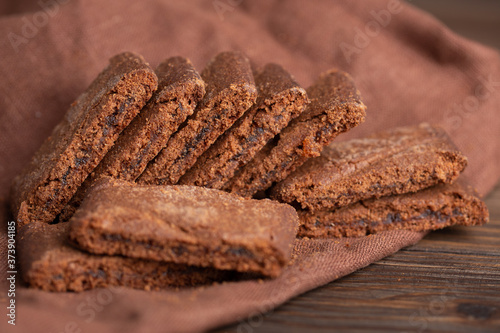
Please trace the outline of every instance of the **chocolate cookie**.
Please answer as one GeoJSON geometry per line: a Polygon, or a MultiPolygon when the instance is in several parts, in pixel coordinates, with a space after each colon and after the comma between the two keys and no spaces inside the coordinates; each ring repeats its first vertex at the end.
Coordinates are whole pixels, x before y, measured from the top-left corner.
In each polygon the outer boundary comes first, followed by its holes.
{"type": "Polygon", "coordinates": [[[180,179],[179,184],[204,186],[211,188],[221,188],[234,174],[236,170],[244,165],[271,139],[276,135],[288,124],[290,120],[297,117],[304,109],[308,101],[306,93],[295,81],[291,75],[280,66],[275,64],[268,64],[254,76],[259,95],[253,107],[249,110],[206,151],[198,159],[194,166],[180,179]]]}
{"type": "Polygon", "coordinates": [[[88,192],[87,196],[71,220],[70,238],[80,248],[96,254],[122,255],[137,258],[157,260],[243,272],[259,273],[265,276],[276,277],[289,261],[298,225],[297,215],[294,209],[288,205],[269,200],[249,200],[221,191],[192,186],[173,186],[139,185],[115,179],[101,178],[88,192]]]}
{"type": "Polygon", "coordinates": [[[51,135],[36,153],[27,168],[13,181],[11,204],[13,213],[20,226],[33,221],[50,222],[57,216],[89,174],[97,165],[114,143],[120,133],[139,112],[157,88],[157,77],[145,62],[143,58],[130,53],[124,53],[111,58],[109,65],[94,81],[87,90],[71,106],[64,118],[54,129],[51,135]]]}
{"type": "Polygon", "coordinates": [[[194,109],[205,93],[205,84],[189,60],[181,57],[174,57],[168,59],[159,65],[156,71],[158,79],[158,89],[150,100],[139,114],[121,134],[115,144],[85,181],[62,212],[60,219],[65,222],[70,218],[85,196],[85,192],[94,181],[103,176],[110,176],[116,178],[133,181],[144,171],[148,162],[154,158],[166,144],[170,137],[194,110],[194,109]]]}
{"type": "Polygon", "coordinates": [[[94,288],[105,288],[113,286],[124,286],[138,289],[151,290],[169,287],[183,287],[207,284],[225,279],[232,273],[210,269],[155,261],[112,256],[93,255],[79,250],[71,246],[67,240],[68,230],[70,226],[67,222],[53,225],[33,223],[20,228],[19,238],[20,266],[22,277],[30,286],[49,291],[74,291],[78,292],[94,288]]]}
{"type": "Polygon", "coordinates": [[[489,218],[487,207],[470,189],[466,189],[457,183],[450,185],[439,185],[417,192],[366,200],[335,210],[324,210],[313,212],[305,210],[298,211],[301,224],[298,235],[304,237],[351,237],[362,236],[387,230],[403,229],[416,231],[435,230],[454,225],[462,225],[467,226],[480,225],[488,222],[489,218]]]}
{"type": "Polygon", "coordinates": [[[312,210],[331,209],[345,206],[358,201],[370,198],[417,191],[439,183],[452,183],[466,167],[467,159],[456,147],[442,129],[424,123],[417,126],[398,128],[376,134],[366,138],[334,143],[324,149],[320,157],[311,159],[272,189],[271,197],[283,202],[300,204],[302,208],[312,210]]]}
{"type": "Polygon", "coordinates": [[[186,171],[193,166],[199,156],[223,133],[254,103],[257,96],[257,92],[248,59],[239,53],[233,52],[223,52],[212,59],[202,73],[202,77],[207,85],[207,92],[204,98],[195,110],[194,114],[188,118],[187,123],[172,136],[167,145],[149,165],[137,181],[143,184],[155,184],[166,185],[175,184],[186,171]]]}
{"type": "Polygon", "coordinates": [[[337,135],[356,126],[364,120],[366,106],[362,103],[360,95],[349,75],[338,70],[330,70],[320,76],[316,83],[306,90],[311,102],[303,113],[298,117],[291,121],[289,125],[260,151],[254,157],[250,162],[236,172],[235,176],[224,185],[223,189],[246,197],[250,197],[259,191],[268,189],[274,182],[279,182],[287,176],[311,157],[319,156],[324,146],[331,142],[337,135]]]}

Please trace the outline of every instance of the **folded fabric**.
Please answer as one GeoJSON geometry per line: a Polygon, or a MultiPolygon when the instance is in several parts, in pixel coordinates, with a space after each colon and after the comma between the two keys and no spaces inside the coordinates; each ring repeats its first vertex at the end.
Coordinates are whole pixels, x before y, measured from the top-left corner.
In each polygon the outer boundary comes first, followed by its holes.
{"type": "MultiPolygon", "coordinates": [[[[203,68],[212,55],[229,50],[242,51],[260,67],[268,62],[278,63],[293,74],[301,86],[309,86],[319,74],[335,67],[351,74],[369,110],[366,121],[341,139],[358,137],[396,126],[424,122],[441,124],[470,162],[464,177],[482,193],[487,193],[500,177],[500,119],[497,115],[500,104],[500,59],[497,52],[457,36],[430,16],[396,0],[346,1],[299,0],[245,1],[182,1],[153,0],[149,1],[49,0],[36,2],[16,1],[17,14],[0,18],[0,199],[0,216],[3,222],[8,220],[6,202],[13,177],[24,167],[64,114],[68,107],[105,66],[111,56],[123,51],[139,52],[154,67],[167,57],[181,55],[191,59],[197,69],[203,68]]],[[[350,246],[330,240],[301,240],[295,245],[293,262],[278,279],[263,283],[252,281],[225,284],[193,291],[147,293],[133,290],[96,290],[78,295],[48,293],[19,286],[16,292],[18,310],[25,320],[18,320],[15,331],[64,331],[68,322],[85,331],[153,332],[205,330],[244,318],[250,314],[270,310],[294,296],[338,278],[418,241],[424,233],[404,231],[390,231],[349,241],[350,246]],[[108,301],[101,312],[85,313],[88,297],[108,301]]],[[[0,256],[6,258],[7,228],[0,228],[0,256]]],[[[6,282],[6,261],[1,261],[0,279],[6,282]]],[[[1,321],[0,330],[4,332],[5,321],[1,321]]]]}

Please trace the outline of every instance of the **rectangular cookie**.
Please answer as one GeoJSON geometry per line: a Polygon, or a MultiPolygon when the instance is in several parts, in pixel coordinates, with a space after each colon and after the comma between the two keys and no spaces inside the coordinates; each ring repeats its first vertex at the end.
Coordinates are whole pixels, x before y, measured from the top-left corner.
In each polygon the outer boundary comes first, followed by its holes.
{"type": "Polygon", "coordinates": [[[115,144],[108,152],[98,165],[85,181],[62,212],[60,217],[60,221],[67,221],[72,215],[83,199],[86,191],[95,180],[103,176],[110,176],[116,178],[133,181],[143,172],[149,161],[153,159],[167,143],[170,137],[194,110],[197,104],[205,94],[205,84],[189,60],[182,57],[172,57],[161,63],[155,71],[158,78],[158,89],[140,113],[120,135],[115,144]]]}
{"type": "Polygon", "coordinates": [[[348,74],[338,70],[331,70],[322,74],[314,84],[306,90],[311,102],[302,114],[290,122],[288,126],[261,150],[254,157],[250,162],[237,171],[234,177],[225,184],[221,189],[249,198],[259,191],[266,190],[274,183],[282,180],[311,157],[319,156],[324,146],[331,142],[336,136],[356,126],[364,120],[366,106],[362,103],[360,95],[352,79],[348,74]]]}
{"type": "Polygon", "coordinates": [[[122,53],[110,59],[110,64],[92,83],[88,89],[73,103],[63,119],[54,129],[50,136],[36,153],[27,167],[13,182],[11,201],[12,211],[19,225],[35,221],[49,223],[57,216],[89,174],[97,165],[114,143],[120,133],[138,113],[150,98],[157,87],[157,77],[142,57],[129,53],[122,53]]]}
{"type": "Polygon", "coordinates": [[[258,91],[258,95],[256,103],[202,155],[198,159],[192,168],[179,180],[178,184],[202,186],[219,189],[233,176],[236,170],[244,165],[271,139],[276,135],[288,124],[290,120],[296,118],[304,109],[308,101],[307,95],[304,89],[299,86],[291,75],[280,66],[276,64],[267,64],[263,69],[255,74],[255,80],[258,91]]]}
{"type": "Polygon", "coordinates": [[[361,200],[416,191],[441,183],[452,183],[466,167],[467,159],[451,141],[443,129],[424,123],[417,126],[401,127],[378,133],[363,139],[355,139],[345,142],[333,143],[324,149],[320,157],[308,161],[285,179],[272,188],[271,197],[279,201],[301,205],[302,209],[317,210],[339,208],[361,200]]]}
{"type": "Polygon", "coordinates": [[[74,291],[79,292],[94,288],[105,288],[113,286],[121,286],[147,290],[154,290],[170,287],[187,287],[208,284],[230,278],[231,272],[219,271],[211,269],[147,260],[128,258],[116,256],[95,255],[78,250],[70,245],[67,238],[70,225],[66,222],[54,225],[34,223],[21,228],[18,238],[19,242],[20,268],[22,277],[30,286],[48,291],[74,291]]]}
{"type": "Polygon", "coordinates": [[[69,237],[79,248],[97,254],[120,255],[129,257],[163,261],[250,273],[257,273],[264,276],[275,277],[279,275],[282,268],[289,262],[298,224],[297,213],[291,206],[269,200],[248,200],[223,191],[192,186],[177,186],[140,185],[109,178],[101,178],[89,191],[84,201],[71,220],[69,237]]]}
{"type": "Polygon", "coordinates": [[[174,185],[186,171],[193,166],[199,156],[208,149],[222,133],[232,126],[255,101],[258,96],[248,58],[237,52],[224,52],[219,54],[210,61],[202,73],[202,77],[207,85],[207,93],[195,110],[194,114],[188,118],[187,122],[172,136],[167,145],[147,167],[144,172],[137,181],[143,184],[174,185]]]}
{"type": "Polygon", "coordinates": [[[364,200],[336,210],[324,210],[312,212],[305,210],[298,211],[300,221],[299,236],[315,238],[336,237],[356,237],[388,230],[398,230],[403,229],[415,231],[435,230],[454,225],[472,226],[487,223],[489,219],[489,214],[486,206],[471,189],[462,187],[459,183],[451,184],[442,184],[414,193],[395,195],[374,199],[364,200]]]}

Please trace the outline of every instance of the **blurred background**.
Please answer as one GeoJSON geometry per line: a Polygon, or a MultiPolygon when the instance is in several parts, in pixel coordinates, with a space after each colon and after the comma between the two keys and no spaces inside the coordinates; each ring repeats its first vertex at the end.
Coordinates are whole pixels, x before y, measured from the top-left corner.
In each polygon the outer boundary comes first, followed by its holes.
{"type": "MultiPolygon", "coordinates": [[[[493,47],[500,49],[500,0],[403,0],[415,6],[432,14],[453,30],[463,36],[493,47]]],[[[12,0],[0,0],[0,15],[6,15],[24,12],[34,12],[40,10],[40,4],[49,2],[52,0],[26,0],[22,1],[12,0]]],[[[114,1],[112,0],[103,0],[106,1],[114,1]]]]}
{"type": "MultiPolygon", "coordinates": [[[[480,42],[500,49],[500,0],[405,0],[408,2],[432,14],[453,30],[462,35],[480,42]]],[[[23,12],[33,12],[40,9],[40,3],[50,2],[50,0],[26,0],[22,1],[12,0],[0,0],[0,15],[13,14],[23,12]]]]}
{"type": "Polygon", "coordinates": [[[463,36],[500,49],[500,1],[496,0],[414,0],[408,2],[426,11],[431,13],[435,16],[450,28],[463,36]]]}

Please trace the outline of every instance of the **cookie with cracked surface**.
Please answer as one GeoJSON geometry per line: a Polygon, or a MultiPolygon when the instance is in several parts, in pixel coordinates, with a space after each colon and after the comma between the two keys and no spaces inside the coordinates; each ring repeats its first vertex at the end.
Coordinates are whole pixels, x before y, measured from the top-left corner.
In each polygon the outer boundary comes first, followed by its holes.
{"type": "Polygon", "coordinates": [[[113,286],[121,286],[147,290],[154,290],[172,287],[186,287],[209,284],[226,279],[231,276],[232,272],[220,271],[197,267],[117,256],[94,255],[77,249],[71,246],[68,241],[68,230],[70,226],[67,222],[54,225],[34,223],[21,228],[18,235],[20,268],[23,279],[32,287],[50,291],[74,291],[78,292],[95,288],[105,288],[113,286]]]}
{"type": "Polygon", "coordinates": [[[122,53],[110,59],[110,63],[92,83],[86,91],[73,103],[63,119],[54,129],[52,133],[35,154],[30,163],[14,181],[11,190],[11,207],[19,226],[35,221],[49,223],[55,219],[90,173],[97,165],[113,145],[119,134],[135,117],[150,98],[157,87],[157,77],[142,57],[129,53],[122,53]]]}
{"type": "Polygon", "coordinates": [[[250,273],[257,273],[264,276],[275,277],[279,275],[282,268],[289,262],[298,224],[297,213],[291,206],[274,201],[246,199],[222,191],[200,187],[175,185],[174,186],[140,185],[110,178],[101,178],[89,191],[84,201],[70,221],[71,228],[69,236],[79,248],[97,254],[120,255],[137,258],[170,262],[250,273]]]}
{"type": "Polygon", "coordinates": [[[299,210],[300,226],[298,235],[302,237],[318,238],[339,237],[356,237],[388,230],[407,230],[418,231],[435,230],[454,225],[472,226],[487,223],[489,219],[488,207],[477,197],[473,190],[458,183],[451,184],[441,184],[417,192],[366,200],[335,210],[322,210],[313,212],[305,210],[299,210]]]}
{"type": "Polygon", "coordinates": [[[302,209],[315,210],[339,208],[361,200],[417,191],[441,183],[453,183],[467,165],[467,159],[453,143],[443,129],[423,123],[417,126],[401,127],[378,133],[365,138],[333,143],[324,149],[320,157],[309,160],[284,180],[272,188],[271,197],[279,201],[301,205],[302,209]]]}
{"type": "Polygon", "coordinates": [[[177,183],[179,179],[214,142],[223,133],[234,124],[255,101],[257,96],[257,92],[249,61],[246,57],[237,52],[223,52],[214,57],[208,64],[201,74],[206,84],[206,95],[186,122],[172,137],[156,158],[152,160],[137,181],[142,184],[172,185],[177,183]]]}
{"type": "Polygon", "coordinates": [[[62,212],[60,217],[60,221],[68,221],[83,199],[86,191],[95,180],[103,176],[110,176],[116,178],[133,181],[143,172],[149,161],[153,159],[167,143],[170,137],[194,110],[196,106],[205,94],[205,84],[192,64],[188,59],[181,57],[168,58],[158,66],[155,71],[158,78],[158,89],[140,113],[120,135],[115,144],[85,181],[62,212]]]}
{"type": "Polygon", "coordinates": [[[338,70],[331,70],[323,74],[319,78],[307,91],[308,96],[311,102],[303,113],[293,120],[248,163],[236,172],[235,176],[224,185],[222,189],[249,198],[259,191],[268,189],[273,183],[278,182],[285,178],[298,167],[306,162],[309,158],[319,156],[324,146],[328,144],[338,135],[349,130],[364,121],[366,108],[352,79],[348,74],[338,70]]]}
{"type": "Polygon", "coordinates": [[[255,74],[255,80],[258,91],[258,97],[256,103],[200,157],[192,168],[179,180],[179,184],[203,186],[218,189],[222,187],[234,174],[237,169],[248,163],[257,152],[271,139],[276,135],[293,119],[301,114],[308,102],[307,93],[298,84],[290,74],[277,64],[267,64],[263,69],[255,74]]]}

